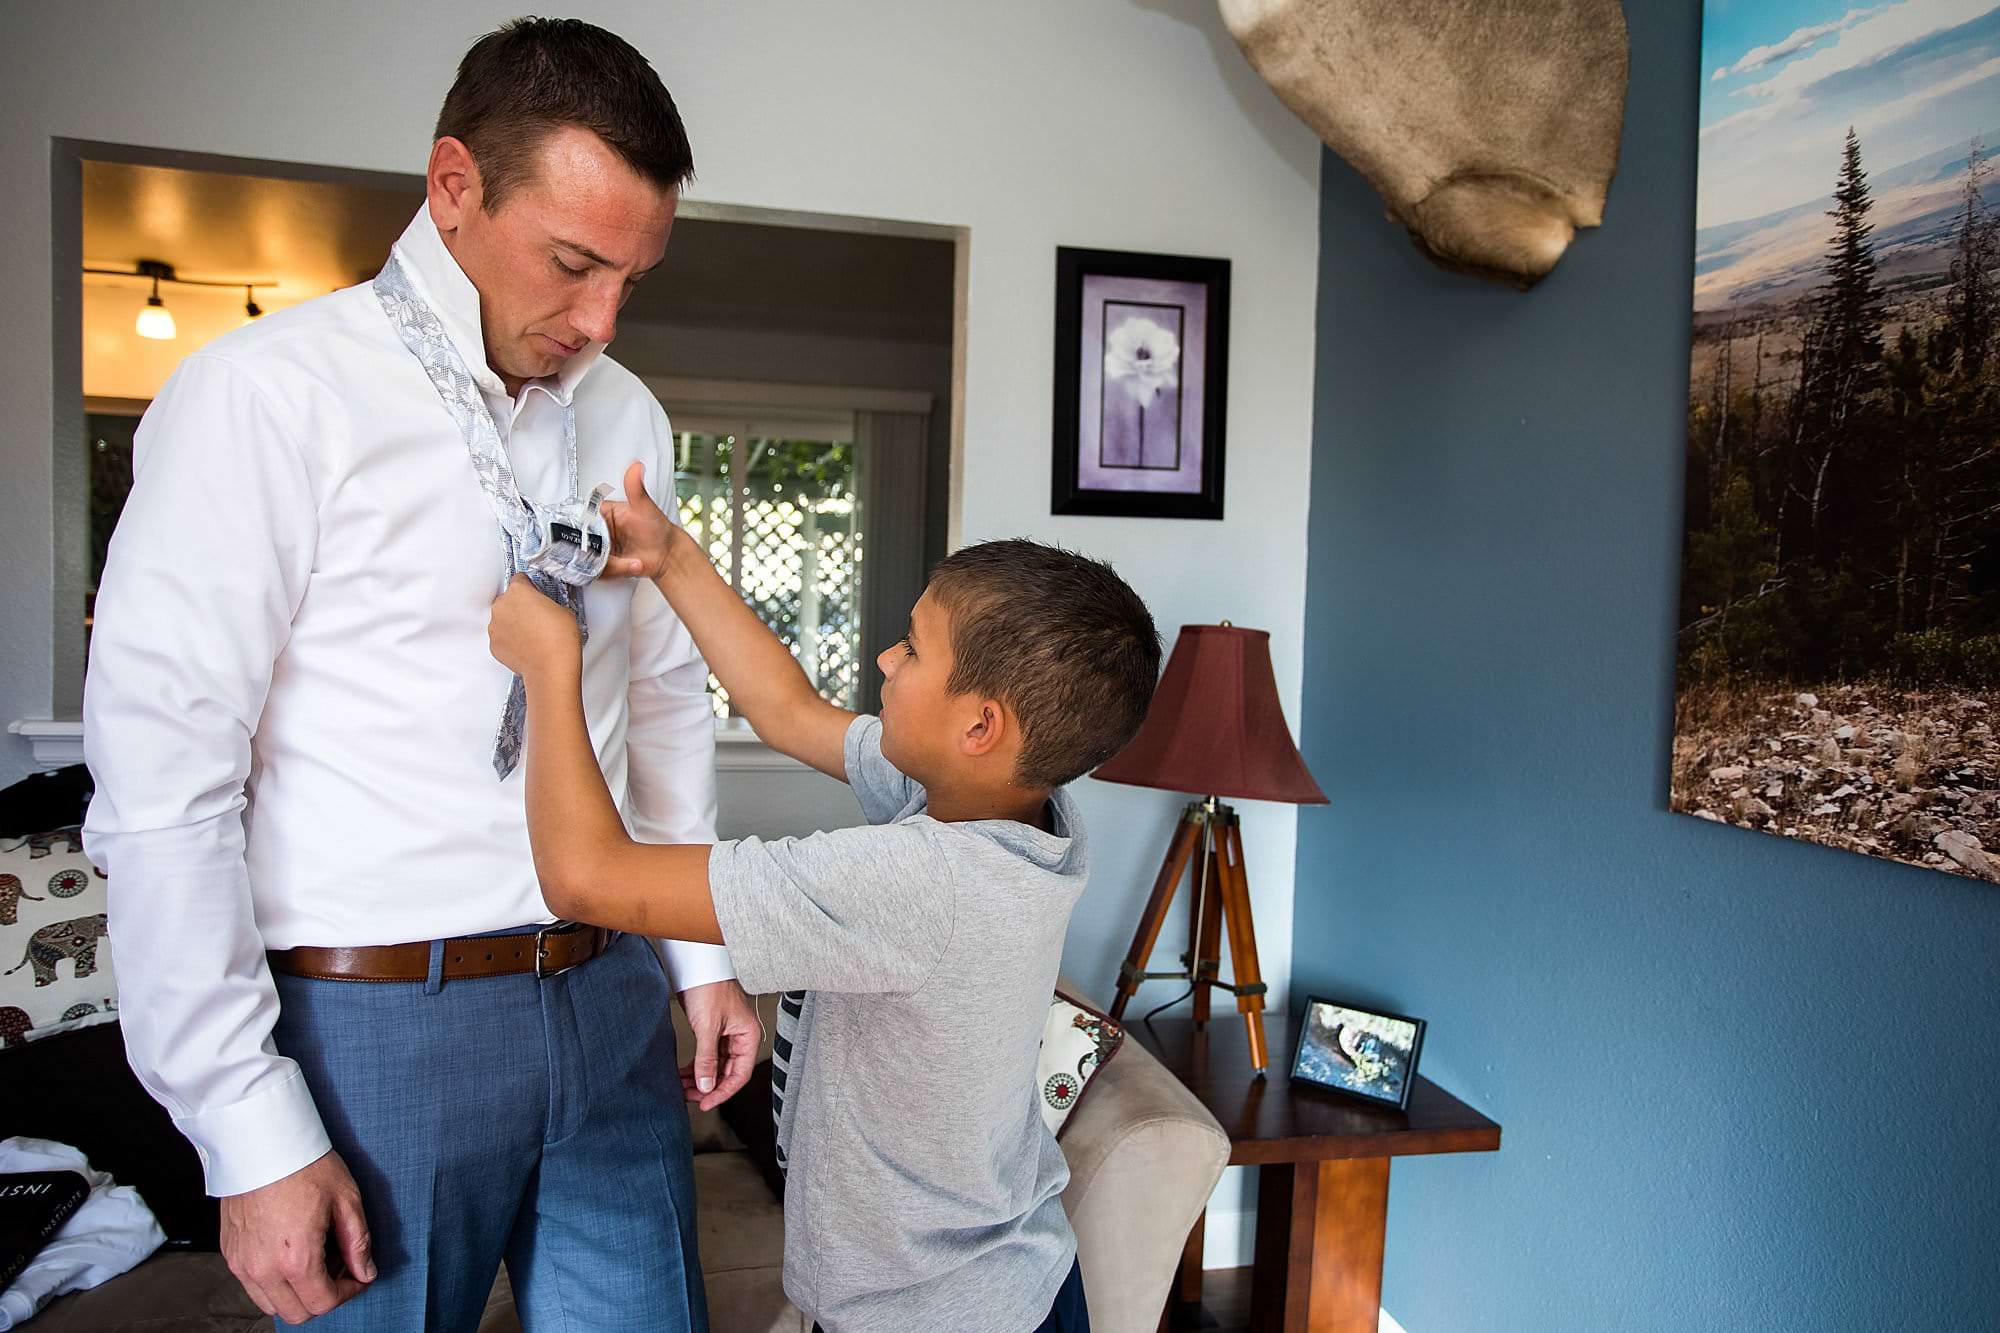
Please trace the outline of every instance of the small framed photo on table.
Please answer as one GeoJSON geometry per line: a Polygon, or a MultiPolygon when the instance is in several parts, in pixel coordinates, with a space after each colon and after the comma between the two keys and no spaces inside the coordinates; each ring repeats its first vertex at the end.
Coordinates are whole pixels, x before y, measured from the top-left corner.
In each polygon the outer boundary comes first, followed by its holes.
{"type": "Polygon", "coordinates": [[[1317,997],[1308,997],[1291,1075],[1296,1080],[1377,1103],[1406,1109],[1415,1077],[1426,1025],[1425,1020],[1366,1010],[1317,997]]]}
{"type": "Polygon", "coordinates": [[[1061,247],[1057,253],[1055,385],[1052,513],[1065,514],[1218,519],[1223,518],[1224,439],[1230,261],[1061,247]]]}

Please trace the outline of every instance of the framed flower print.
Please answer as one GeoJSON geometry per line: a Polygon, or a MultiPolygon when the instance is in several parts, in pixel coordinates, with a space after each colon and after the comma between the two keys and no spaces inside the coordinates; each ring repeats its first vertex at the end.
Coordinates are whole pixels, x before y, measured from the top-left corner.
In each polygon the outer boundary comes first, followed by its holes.
{"type": "Polygon", "coordinates": [[[1230,264],[1228,260],[1061,248],[1057,252],[1056,334],[1052,513],[1216,519],[1223,517],[1224,440],[1230,264]]]}

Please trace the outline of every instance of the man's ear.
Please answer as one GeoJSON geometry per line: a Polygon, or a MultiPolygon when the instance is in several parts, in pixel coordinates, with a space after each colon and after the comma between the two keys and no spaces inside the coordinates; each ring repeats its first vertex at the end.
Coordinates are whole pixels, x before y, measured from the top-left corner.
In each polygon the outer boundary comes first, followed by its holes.
{"type": "Polygon", "coordinates": [[[426,175],[427,199],[433,221],[441,233],[448,234],[456,231],[468,211],[479,206],[483,194],[478,167],[466,145],[456,137],[446,136],[434,141],[426,175]]]}
{"type": "Polygon", "coordinates": [[[992,753],[999,748],[1012,730],[1011,720],[1004,707],[997,699],[979,699],[975,717],[960,739],[961,752],[969,757],[978,757],[992,753]]]}

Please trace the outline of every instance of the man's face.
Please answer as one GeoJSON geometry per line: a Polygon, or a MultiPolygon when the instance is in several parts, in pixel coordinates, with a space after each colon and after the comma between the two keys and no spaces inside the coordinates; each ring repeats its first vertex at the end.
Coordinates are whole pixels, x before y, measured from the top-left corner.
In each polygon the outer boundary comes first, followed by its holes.
{"type": "Polygon", "coordinates": [[[909,775],[934,775],[956,750],[954,738],[976,711],[966,712],[964,697],[950,695],[946,687],[953,669],[949,614],[926,593],[912,610],[907,637],[878,655],[877,664],[885,676],[882,694],[883,754],[897,768],[909,775]]]}
{"type": "Polygon", "coordinates": [[[450,157],[454,140],[439,141],[430,178],[430,208],[450,251],[480,293],[482,327],[489,366],[509,382],[554,375],[589,343],[610,343],[615,333],[617,315],[638,281],[662,259],[678,206],[678,192],[660,189],[639,175],[596,135],[575,126],[549,132],[535,153],[537,169],[508,193],[495,214],[484,210],[476,167],[468,165],[457,191],[438,163],[450,157]]]}

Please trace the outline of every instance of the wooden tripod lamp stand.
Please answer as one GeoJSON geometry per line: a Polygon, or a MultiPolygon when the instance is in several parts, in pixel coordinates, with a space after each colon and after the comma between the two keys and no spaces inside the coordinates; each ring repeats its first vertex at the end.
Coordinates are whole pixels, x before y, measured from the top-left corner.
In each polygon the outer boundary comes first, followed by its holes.
{"type": "Polygon", "coordinates": [[[1185,807],[1119,976],[1111,1017],[1119,1020],[1142,981],[1171,978],[1190,982],[1196,1026],[1208,1022],[1212,988],[1231,991],[1247,1025],[1252,1066],[1260,1077],[1268,1064],[1262,1014],[1266,989],[1259,969],[1238,817],[1221,796],[1314,805],[1328,802],[1294,745],[1275,686],[1267,631],[1236,628],[1227,623],[1183,626],[1142,729],[1127,748],[1093,774],[1103,780],[1207,795],[1185,807]],[[1179,971],[1146,971],[1174,895],[1192,865],[1193,896],[1188,946],[1179,971]],[[1220,981],[1220,936],[1227,925],[1234,982],[1220,981]]]}

